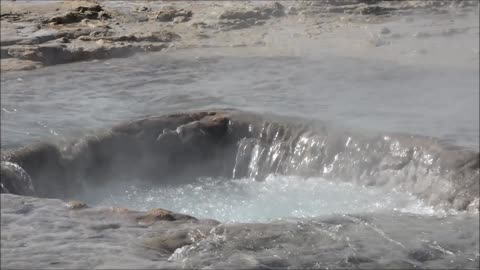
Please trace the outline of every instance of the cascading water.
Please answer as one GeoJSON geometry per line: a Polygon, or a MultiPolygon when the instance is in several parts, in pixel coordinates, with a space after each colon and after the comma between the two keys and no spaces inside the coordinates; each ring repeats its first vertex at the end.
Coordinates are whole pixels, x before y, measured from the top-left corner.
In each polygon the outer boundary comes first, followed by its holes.
{"type": "MultiPolygon", "coordinates": [[[[231,153],[234,157],[232,168],[224,177],[214,177],[192,178],[182,184],[160,178],[155,181],[161,183],[165,182],[174,184],[159,184],[147,186],[137,186],[126,183],[122,186],[118,182],[95,190],[90,189],[85,200],[99,206],[118,206],[144,210],[160,207],[203,218],[212,218],[224,222],[269,222],[273,219],[295,217],[300,218],[321,216],[330,214],[379,213],[411,213],[427,215],[442,216],[456,213],[453,209],[448,210],[421,199],[422,196],[429,199],[438,195],[424,188],[415,188],[417,175],[424,177],[428,187],[443,180],[447,185],[442,189],[455,189],[454,184],[447,182],[448,174],[438,175],[444,169],[438,168],[438,154],[430,149],[437,142],[426,138],[377,136],[367,140],[361,136],[325,128],[300,128],[296,125],[289,125],[272,122],[258,122],[245,128],[248,135],[244,138],[239,139],[231,153]],[[407,138],[411,141],[422,140],[424,145],[409,146],[407,138]],[[414,184],[406,183],[410,179],[414,184]]],[[[239,124],[234,121],[230,123],[230,134],[245,134],[239,124]]],[[[459,198],[471,204],[470,208],[474,211],[478,199],[459,198]]],[[[478,171],[473,168],[473,177],[466,174],[464,181],[474,181],[478,171]]],[[[470,156],[466,153],[475,162],[475,156],[470,156]]]]}

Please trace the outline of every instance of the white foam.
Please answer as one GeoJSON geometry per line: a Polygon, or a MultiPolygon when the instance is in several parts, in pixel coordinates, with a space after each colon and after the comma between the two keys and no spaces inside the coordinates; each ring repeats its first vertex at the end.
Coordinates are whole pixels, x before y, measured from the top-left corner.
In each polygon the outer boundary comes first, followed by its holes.
{"type": "Polygon", "coordinates": [[[200,179],[190,184],[172,187],[163,187],[147,190],[141,190],[133,186],[122,192],[110,193],[110,196],[99,203],[104,206],[119,206],[142,210],[161,208],[192,215],[199,218],[212,218],[224,222],[264,222],[279,218],[294,217],[312,217],[336,213],[361,213],[391,211],[396,211],[430,215],[439,213],[412,195],[394,191],[386,191],[379,188],[357,186],[351,183],[327,181],[321,178],[304,178],[293,176],[278,176],[270,175],[265,181],[259,182],[249,179],[230,180],[220,179],[200,179]]]}

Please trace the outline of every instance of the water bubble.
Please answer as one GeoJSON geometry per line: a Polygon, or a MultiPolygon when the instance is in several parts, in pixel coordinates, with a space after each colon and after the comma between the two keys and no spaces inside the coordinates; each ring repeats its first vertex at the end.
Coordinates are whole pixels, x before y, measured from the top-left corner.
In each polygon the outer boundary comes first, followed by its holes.
{"type": "Polygon", "coordinates": [[[139,210],[146,210],[159,207],[191,215],[200,218],[210,218],[225,222],[266,222],[280,218],[293,217],[312,217],[326,215],[334,213],[347,214],[386,211],[396,211],[410,213],[433,215],[441,213],[416,198],[412,195],[392,190],[388,191],[374,187],[364,187],[344,182],[330,181],[317,177],[306,178],[293,176],[269,175],[265,181],[258,181],[248,178],[234,180],[216,179],[212,178],[197,180],[188,185],[173,187],[159,187],[151,189],[141,189],[133,187],[116,195],[115,200],[109,199],[102,201],[101,205],[135,208],[139,210]]]}

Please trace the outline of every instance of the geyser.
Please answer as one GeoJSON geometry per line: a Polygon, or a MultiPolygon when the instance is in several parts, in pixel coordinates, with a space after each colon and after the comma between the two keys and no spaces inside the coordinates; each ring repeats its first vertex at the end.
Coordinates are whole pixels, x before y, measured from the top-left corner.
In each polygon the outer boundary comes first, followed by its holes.
{"type": "MultiPolygon", "coordinates": [[[[204,184],[192,183],[195,179],[206,177],[213,179],[234,179],[235,181],[217,181],[212,194],[218,194],[221,189],[241,189],[243,178],[264,182],[252,183],[250,188],[267,189],[254,196],[269,196],[269,192],[280,193],[282,187],[295,193],[304,181],[309,181],[318,188],[297,195],[315,198],[317,190],[324,190],[318,196],[327,196],[328,181],[353,183],[362,186],[409,193],[437,209],[479,211],[479,154],[470,150],[446,144],[434,138],[401,134],[369,134],[337,129],[320,122],[307,122],[293,118],[262,116],[244,112],[228,110],[219,110],[151,117],[117,125],[110,130],[85,137],[63,146],[48,144],[33,145],[2,154],[2,185],[12,188],[23,182],[27,183],[26,177],[31,178],[35,195],[45,197],[76,198],[92,190],[120,185],[125,181],[140,188],[146,187],[154,189],[146,192],[165,192],[154,188],[175,185],[192,190],[205,188],[204,184]],[[8,164],[15,164],[22,169],[12,172],[8,164]],[[299,176],[286,181],[284,176],[299,176]]],[[[16,194],[22,194],[26,189],[8,190],[16,194]]],[[[172,193],[180,192],[173,186],[172,193]]],[[[346,194],[356,192],[345,190],[346,194]]]]}

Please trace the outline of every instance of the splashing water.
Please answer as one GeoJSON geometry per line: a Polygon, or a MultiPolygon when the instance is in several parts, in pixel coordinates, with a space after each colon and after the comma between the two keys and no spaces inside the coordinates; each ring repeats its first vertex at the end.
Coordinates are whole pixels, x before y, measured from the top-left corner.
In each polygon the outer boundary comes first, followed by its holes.
{"type": "Polygon", "coordinates": [[[142,189],[132,186],[126,189],[115,191],[110,191],[110,196],[101,200],[98,204],[102,206],[118,206],[144,210],[155,208],[163,208],[191,215],[200,218],[212,218],[224,222],[265,222],[280,218],[295,217],[311,217],[337,213],[358,213],[392,211],[396,211],[432,215],[441,213],[416,198],[412,195],[395,191],[386,191],[379,188],[358,186],[351,183],[327,181],[321,178],[304,178],[293,176],[287,176],[269,175],[265,181],[259,182],[249,178],[233,180],[205,178],[186,185],[178,186],[167,186],[150,189],[142,189]]]}

